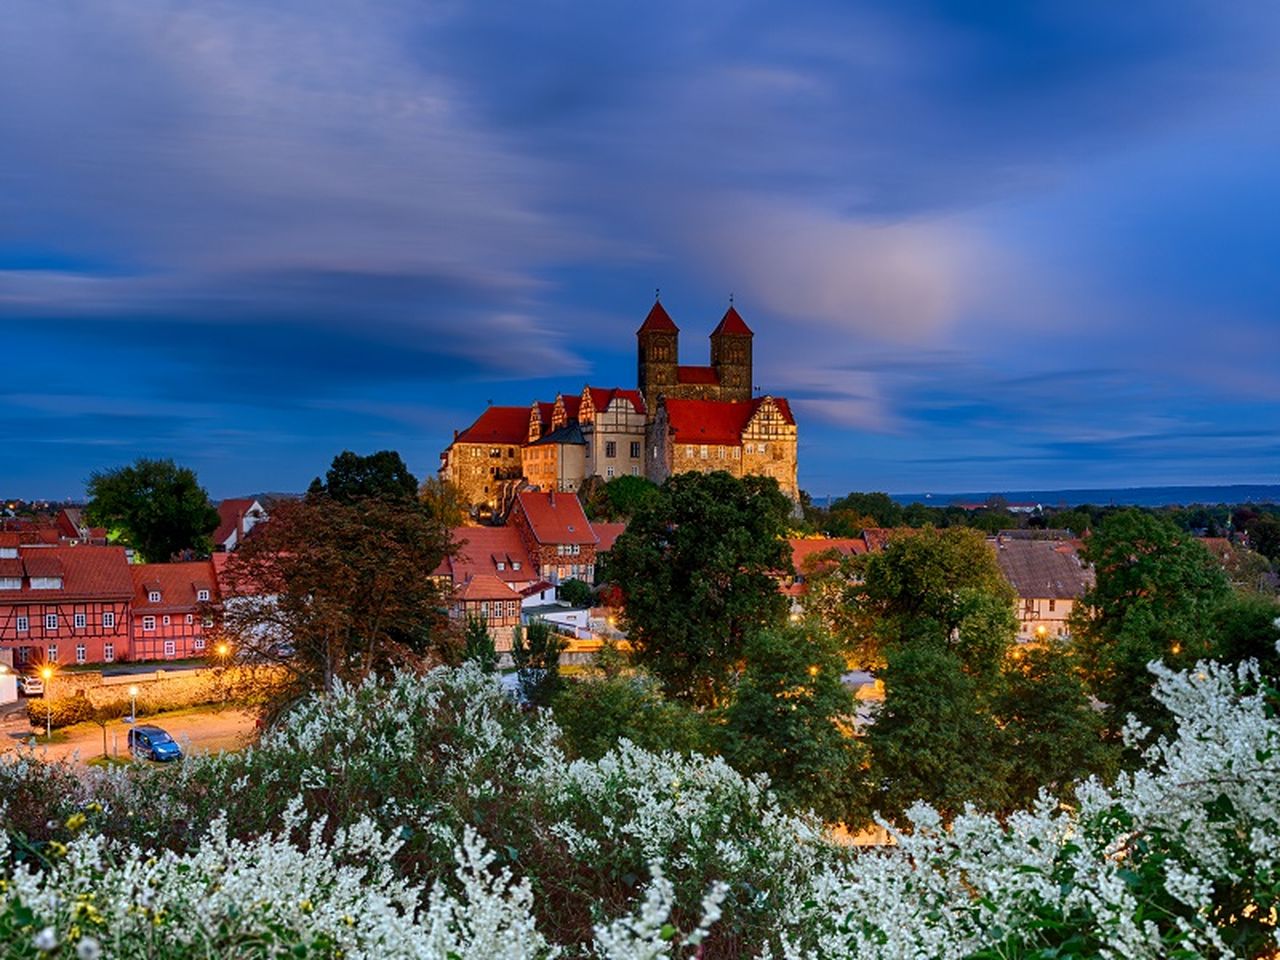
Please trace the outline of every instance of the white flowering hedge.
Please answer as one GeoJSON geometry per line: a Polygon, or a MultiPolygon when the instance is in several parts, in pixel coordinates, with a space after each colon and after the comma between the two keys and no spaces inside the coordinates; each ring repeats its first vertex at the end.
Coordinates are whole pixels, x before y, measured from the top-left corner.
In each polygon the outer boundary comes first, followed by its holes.
{"type": "Polygon", "coordinates": [[[513,709],[492,680],[466,668],[396,678],[307,703],[253,750],[162,769],[139,767],[84,776],[26,755],[0,764],[0,938],[6,957],[148,957],[667,957],[869,958],[1267,956],[1277,950],[1275,923],[1280,884],[1280,720],[1254,668],[1205,665],[1179,675],[1156,667],[1159,696],[1179,720],[1178,737],[1149,747],[1144,768],[1109,787],[1087,782],[1068,808],[1050,801],[1005,822],[968,812],[946,828],[928,807],[914,808],[894,847],[855,852],[828,839],[814,820],[785,813],[762,784],[742,777],[717,759],[649,753],[626,743],[597,762],[568,761],[557,746],[554,725],[513,709]]]}

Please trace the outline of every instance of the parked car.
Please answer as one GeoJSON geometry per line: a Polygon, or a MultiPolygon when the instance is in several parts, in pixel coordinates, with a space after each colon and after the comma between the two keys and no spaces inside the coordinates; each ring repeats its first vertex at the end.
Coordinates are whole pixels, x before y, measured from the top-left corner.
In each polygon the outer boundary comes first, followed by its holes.
{"type": "Polygon", "coordinates": [[[18,691],[25,696],[30,696],[43,695],[44,691],[43,681],[39,676],[31,675],[19,675],[17,678],[18,691]]]}
{"type": "Polygon", "coordinates": [[[134,727],[129,730],[127,739],[130,755],[137,758],[163,762],[182,759],[182,750],[169,734],[159,727],[147,725],[134,727]]]}

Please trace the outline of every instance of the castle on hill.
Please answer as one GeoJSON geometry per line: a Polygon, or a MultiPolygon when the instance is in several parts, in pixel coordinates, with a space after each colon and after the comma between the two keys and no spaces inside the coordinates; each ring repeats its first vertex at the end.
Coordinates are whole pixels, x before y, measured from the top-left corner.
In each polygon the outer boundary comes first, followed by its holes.
{"type": "Polygon", "coordinates": [[[753,333],[732,304],[710,335],[710,365],[680,364],[679,329],[661,303],[656,300],[637,333],[637,389],[585,387],[578,393],[558,394],[553,402],[534,401],[529,407],[491,405],[469,428],[458,432],[441,457],[440,477],[453,483],[474,507],[502,513],[520,488],[532,485],[544,491],[576,492],[588,477],[644,476],[659,484],[674,473],[726,471],[736,476],[772,476],[785,494],[797,500],[797,423],[786,398],[756,394],[753,385],[753,333]]]}

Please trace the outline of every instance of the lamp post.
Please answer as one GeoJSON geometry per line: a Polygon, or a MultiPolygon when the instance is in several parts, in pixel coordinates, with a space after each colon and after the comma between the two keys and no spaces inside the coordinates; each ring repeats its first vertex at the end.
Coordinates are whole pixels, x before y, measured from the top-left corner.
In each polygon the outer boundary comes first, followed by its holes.
{"type": "Polygon", "coordinates": [[[50,684],[53,674],[53,670],[51,666],[46,665],[40,671],[44,684],[43,694],[46,704],[46,739],[51,739],[51,691],[50,684]]]}
{"type": "Polygon", "coordinates": [[[138,687],[135,685],[130,685],[129,692],[131,699],[131,713],[129,719],[129,723],[136,723],[136,700],[138,692],[138,687]]]}

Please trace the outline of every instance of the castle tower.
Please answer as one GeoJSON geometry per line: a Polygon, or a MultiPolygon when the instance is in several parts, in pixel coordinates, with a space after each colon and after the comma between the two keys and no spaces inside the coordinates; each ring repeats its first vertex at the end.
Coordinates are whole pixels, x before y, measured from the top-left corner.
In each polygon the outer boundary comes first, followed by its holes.
{"type": "Polygon", "coordinates": [[[651,413],[656,410],[658,397],[675,389],[678,383],[678,348],[679,330],[660,303],[656,301],[637,333],[638,345],[638,376],[637,387],[643,394],[647,408],[651,413]]]}
{"type": "Polygon", "coordinates": [[[711,365],[716,371],[720,388],[720,400],[735,401],[751,400],[753,391],[753,363],[752,354],[753,334],[731,303],[726,313],[710,336],[711,346],[711,365]]]}

